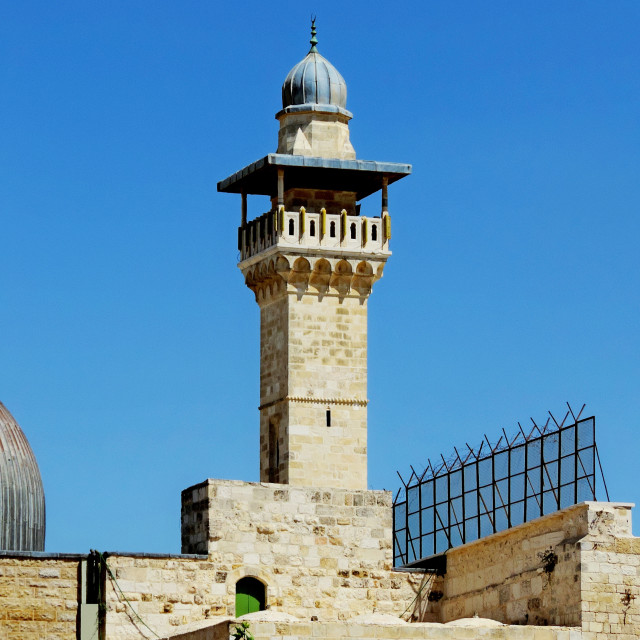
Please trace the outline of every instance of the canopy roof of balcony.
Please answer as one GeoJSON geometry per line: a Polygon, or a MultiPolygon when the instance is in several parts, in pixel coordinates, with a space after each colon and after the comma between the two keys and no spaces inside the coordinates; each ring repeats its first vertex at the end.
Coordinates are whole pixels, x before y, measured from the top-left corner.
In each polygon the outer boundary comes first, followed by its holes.
{"type": "Polygon", "coordinates": [[[410,164],[357,160],[346,160],[272,153],[256,161],[218,183],[216,188],[220,192],[254,194],[273,197],[277,196],[278,169],[284,169],[284,191],[292,188],[355,192],[358,201],[382,189],[382,179],[386,177],[390,184],[410,174],[412,169],[410,164]]]}

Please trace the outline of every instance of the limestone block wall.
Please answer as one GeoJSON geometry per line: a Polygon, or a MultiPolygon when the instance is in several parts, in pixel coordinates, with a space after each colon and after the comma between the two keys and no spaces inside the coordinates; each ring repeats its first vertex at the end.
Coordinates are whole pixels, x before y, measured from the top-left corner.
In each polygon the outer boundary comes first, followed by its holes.
{"type": "Polygon", "coordinates": [[[307,486],[336,487],[351,489],[367,489],[367,299],[330,294],[322,297],[309,293],[299,295],[294,291],[282,291],[261,302],[261,371],[260,378],[261,400],[261,480],[307,486]]]}
{"type": "Polygon", "coordinates": [[[262,305],[260,319],[260,478],[263,482],[284,482],[287,475],[286,471],[289,459],[288,446],[288,404],[283,400],[287,395],[288,371],[288,318],[287,307],[284,302],[262,305]]]}
{"type": "Polygon", "coordinates": [[[286,113],[283,109],[277,116],[280,122],[278,141],[278,153],[330,158],[355,159],[356,153],[350,141],[348,122],[351,116],[338,113],[322,113],[317,111],[298,113],[286,113]]]}
{"type": "Polygon", "coordinates": [[[628,504],[610,505],[592,502],[588,512],[589,534],[580,544],[581,552],[581,606],[582,628],[593,633],[596,640],[612,639],[629,640],[640,638],[640,538],[631,537],[631,512],[628,504]]]}
{"type": "Polygon", "coordinates": [[[391,494],[383,491],[353,491],[337,489],[316,489],[275,484],[262,484],[233,481],[208,480],[182,492],[182,549],[184,553],[208,553],[210,562],[216,567],[214,590],[228,615],[235,615],[235,584],[241,578],[247,576],[258,578],[266,585],[266,604],[271,610],[284,612],[305,620],[345,620],[364,613],[376,612],[409,617],[418,603],[415,599],[424,575],[392,571],[391,539],[392,535],[391,494]]]}
{"type": "Polygon", "coordinates": [[[216,565],[208,561],[206,557],[184,557],[172,555],[111,553],[104,556],[113,576],[106,571],[103,578],[104,584],[105,616],[103,624],[107,640],[125,640],[156,637],[176,633],[185,625],[226,614],[228,605],[219,595],[220,575],[216,565]]]}
{"type": "Polygon", "coordinates": [[[0,640],[41,640],[45,638],[52,640],[75,640],[76,636],[79,598],[80,562],[86,556],[38,553],[26,553],[13,555],[9,552],[0,552],[0,640]]]}
{"type": "Polygon", "coordinates": [[[576,626],[580,625],[579,547],[574,542],[587,534],[586,510],[574,509],[552,514],[452,550],[447,553],[447,570],[444,582],[443,597],[440,602],[442,622],[476,614],[504,622],[523,624],[554,624],[576,626]]]}
{"type": "MultiPolygon", "coordinates": [[[[288,189],[284,192],[284,204],[287,211],[297,211],[301,207],[305,207],[308,212],[314,212],[318,213],[324,208],[328,214],[335,214],[339,215],[344,208],[350,216],[355,215],[356,209],[356,193],[347,191],[302,189],[298,188],[288,189]]],[[[271,201],[273,210],[277,210],[278,204],[277,197],[273,197],[271,201]]]]}
{"type": "Polygon", "coordinates": [[[574,626],[595,634],[593,638],[640,638],[640,539],[631,537],[630,505],[615,503],[591,503],[579,504],[449,551],[447,555],[447,570],[444,578],[428,586],[429,613],[441,622],[477,615],[511,624],[574,626]]]}

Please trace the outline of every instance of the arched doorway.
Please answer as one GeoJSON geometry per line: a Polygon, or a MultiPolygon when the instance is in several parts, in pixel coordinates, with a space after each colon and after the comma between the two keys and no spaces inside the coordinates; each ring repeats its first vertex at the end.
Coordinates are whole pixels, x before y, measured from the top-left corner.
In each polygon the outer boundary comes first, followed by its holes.
{"type": "Polygon", "coordinates": [[[244,577],[237,581],[236,586],[235,615],[238,617],[245,614],[263,610],[265,609],[265,585],[258,579],[251,577],[244,577]]]}

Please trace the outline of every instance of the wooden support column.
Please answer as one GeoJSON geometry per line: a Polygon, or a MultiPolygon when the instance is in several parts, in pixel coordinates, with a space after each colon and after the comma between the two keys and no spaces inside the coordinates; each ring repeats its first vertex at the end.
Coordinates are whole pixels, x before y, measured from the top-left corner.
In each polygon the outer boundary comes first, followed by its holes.
{"type": "Polygon", "coordinates": [[[247,194],[243,191],[241,194],[241,227],[245,227],[247,223],[247,194]]]}
{"type": "Polygon", "coordinates": [[[388,212],[388,179],[386,176],[382,178],[381,203],[381,209],[382,213],[388,212]]]}
{"type": "Polygon", "coordinates": [[[278,168],[277,199],[278,206],[284,206],[284,168],[278,168]]]}
{"type": "Polygon", "coordinates": [[[247,235],[247,195],[245,191],[241,191],[241,224],[238,230],[238,250],[240,251],[241,259],[246,258],[246,248],[248,244],[247,235]]]}

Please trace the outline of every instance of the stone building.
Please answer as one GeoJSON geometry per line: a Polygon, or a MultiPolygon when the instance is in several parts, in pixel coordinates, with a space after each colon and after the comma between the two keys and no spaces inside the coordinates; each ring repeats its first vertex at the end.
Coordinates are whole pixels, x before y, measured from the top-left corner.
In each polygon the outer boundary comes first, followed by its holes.
{"type": "Polygon", "coordinates": [[[618,503],[582,503],[448,551],[446,573],[395,571],[392,565],[392,509],[390,492],[367,490],[367,302],[390,254],[389,185],[411,173],[410,165],[359,160],[349,139],[346,85],[341,75],[318,51],[314,28],[309,52],[285,79],[277,150],[218,183],[218,191],[240,194],[239,266],[260,308],[260,483],[209,479],[182,491],[182,555],[96,553],[70,555],[14,550],[0,552],[0,640],[45,638],[116,639],[167,637],[195,640],[229,638],[241,614],[255,640],[318,638],[578,640],[631,639],[640,635],[637,597],[640,587],[640,540],[631,537],[631,505],[618,503]],[[247,197],[253,193],[270,197],[270,210],[253,220],[247,220],[247,197]],[[361,217],[358,201],[377,193],[381,196],[379,216],[361,217]]]}

